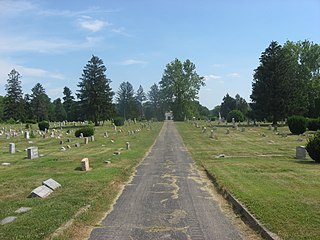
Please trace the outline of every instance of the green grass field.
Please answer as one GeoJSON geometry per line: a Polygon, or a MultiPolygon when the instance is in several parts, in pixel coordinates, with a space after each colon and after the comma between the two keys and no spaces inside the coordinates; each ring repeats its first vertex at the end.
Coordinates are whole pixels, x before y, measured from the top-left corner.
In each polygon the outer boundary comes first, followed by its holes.
{"type": "Polygon", "coordinates": [[[219,126],[215,132],[215,139],[209,138],[211,128],[208,125],[206,133],[202,133],[201,129],[186,123],[175,123],[187,147],[198,164],[203,166],[216,177],[220,185],[232,192],[268,229],[274,232],[284,239],[320,239],[320,164],[315,164],[308,156],[306,160],[295,160],[295,146],[305,145],[308,137],[291,135],[287,127],[279,127],[277,132],[289,134],[287,136],[277,135],[266,127],[246,127],[245,132],[230,128],[230,133],[226,135],[226,128],[219,126]],[[223,153],[224,157],[216,158],[223,153]]]}
{"type": "MultiPolygon", "coordinates": [[[[95,128],[95,142],[89,141],[89,145],[84,145],[84,140],[74,137],[75,128],[71,128],[73,133],[66,136],[67,127],[62,129],[63,133],[61,139],[49,138],[44,139],[39,136],[29,139],[30,143],[21,136],[6,139],[5,136],[1,136],[0,164],[6,162],[11,163],[10,167],[0,165],[0,220],[9,216],[18,216],[18,220],[0,227],[0,239],[83,239],[89,232],[90,228],[98,223],[107,211],[121,189],[121,185],[129,179],[133,172],[134,168],[142,159],[155,140],[162,126],[162,123],[152,123],[152,128],[146,127],[142,128],[140,123],[123,126],[121,132],[115,132],[109,123],[105,126],[95,128]],[[37,198],[27,198],[31,191],[42,184],[47,178],[52,178],[62,185],[48,197],[43,199],[37,198]],[[27,153],[23,150],[30,146],[38,146],[39,152],[43,156],[37,159],[26,159],[27,153]],[[81,161],[85,157],[89,158],[91,171],[86,172],[80,171],[81,161]],[[16,149],[21,151],[10,155],[8,144],[12,142],[16,144],[16,149]],[[13,212],[21,207],[32,207],[31,211],[18,214],[13,212]],[[72,224],[56,234],[52,235],[60,227],[64,225],[73,218],[72,224]],[[73,148],[61,151],[60,139],[64,141],[64,147],[68,144],[73,148]],[[128,130],[142,129],[138,134],[128,136],[128,130]],[[125,150],[126,141],[130,142],[131,150],[125,150]],[[109,137],[104,139],[104,133],[107,129],[109,137]],[[81,144],[80,148],[73,147],[76,142],[81,144]],[[121,155],[112,155],[116,151],[120,151],[121,155]],[[105,160],[110,160],[112,164],[106,164],[105,160]],[[66,142],[67,138],[71,138],[71,143],[66,142]]],[[[13,128],[20,129],[20,125],[13,126],[13,128]]],[[[33,129],[38,129],[34,124],[33,129]]]]}

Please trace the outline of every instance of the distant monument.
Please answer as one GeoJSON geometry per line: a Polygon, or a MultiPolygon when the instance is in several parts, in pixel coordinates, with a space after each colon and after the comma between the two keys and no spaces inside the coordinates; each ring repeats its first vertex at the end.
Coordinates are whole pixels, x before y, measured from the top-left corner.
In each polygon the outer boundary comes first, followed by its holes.
{"type": "Polygon", "coordinates": [[[170,112],[166,112],[165,115],[165,120],[173,120],[173,114],[171,110],[170,112]]]}

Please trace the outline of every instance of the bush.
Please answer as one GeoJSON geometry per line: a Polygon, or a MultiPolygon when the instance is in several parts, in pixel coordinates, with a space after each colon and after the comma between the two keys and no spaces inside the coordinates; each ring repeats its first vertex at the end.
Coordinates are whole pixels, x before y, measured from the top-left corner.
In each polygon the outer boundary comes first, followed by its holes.
{"type": "Polygon", "coordinates": [[[89,137],[94,135],[94,127],[92,126],[89,126],[81,128],[77,130],[76,129],[75,135],[76,137],[80,137],[80,133],[82,133],[84,137],[89,137]]]}
{"type": "Polygon", "coordinates": [[[305,117],[301,116],[292,116],[288,118],[288,126],[291,133],[296,135],[303,134],[306,130],[307,121],[305,117]]]}
{"type": "Polygon", "coordinates": [[[38,125],[38,126],[41,131],[45,131],[46,128],[48,131],[49,127],[49,122],[45,121],[41,121],[43,122],[39,122],[38,125]]]}
{"type": "Polygon", "coordinates": [[[231,122],[232,120],[232,118],[234,118],[235,122],[243,122],[245,118],[242,112],[238,110],[233,110],[229,112],[227,118],[227,122],[231,122]]]}
{"type": "Polygon", "coordinates": [[[114,124],[117,126],[123,126],[124,124],[124,118],[120,117],[116,117],[115,119],[114,117],[114,124]]]}
{"type": "Polygon", "coordinates": [[[306,149],[309,155],[315,162],[320,163],[320,131],[319,131],[314,134],[314,137],[309,138],[308,141],[307,146],[306,144],[306,149]]]}
{"type": "Polygon", "coordinates": [[[307,124],[307,126],[308,130],[313,131],[315,131],[320,130],[320,118],[316,119],[308,119],[307,124]]]}

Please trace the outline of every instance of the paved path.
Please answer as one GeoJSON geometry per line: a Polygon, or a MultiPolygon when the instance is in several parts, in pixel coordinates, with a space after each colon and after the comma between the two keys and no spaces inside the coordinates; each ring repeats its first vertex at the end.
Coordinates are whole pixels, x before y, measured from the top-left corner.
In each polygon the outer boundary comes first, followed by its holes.
{"type": "Polygon", "coordinates": [[[139,239],[139,240],[150,239],[154,240],[161,239],[197,240],[204,239],[208,239],[212,240],[217,239],[244,239],[241,235],[220,210],[219,204],[214,199],[207,189],[207,184],[201,178],[195,167],[192,159],[183,144],[182,140],[175,127],[173,122],[167,121],[164,125],[160,134],[150,153],[137,169],[137,172],[131,183],[126,186],[122,194],[116,203],[113,210],[102,222],[100,227],[94,229],[91,233],[90,239],[110,239],[114,240],[139,239]]]}

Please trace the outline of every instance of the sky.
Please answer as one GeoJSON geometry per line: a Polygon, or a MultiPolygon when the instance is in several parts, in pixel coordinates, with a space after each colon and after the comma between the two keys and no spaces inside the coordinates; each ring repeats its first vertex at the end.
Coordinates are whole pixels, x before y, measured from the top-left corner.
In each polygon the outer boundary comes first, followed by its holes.
{"type": "Polygon", "coordinates": [[[167,64],[177,58],[182,62],[189,58],[195,65],[197,73],[205,78],[206,86],[202,87],[199,93],[199,102],[210,109],[220,104],[227,93],[233,97],[238,94],[250,102],[254,69],[258,67],[261,54],[273,40],[282,45],[288,40],[296,42],[305,39],[320,44],[320,0],[171,0],[52,0],[0,0],[0,95],[4,96],[8,75],[13,68],[20,72],[23,91],[30,94],[37,82],[42,84],[51,100],[63,97],[63,89],[66,85],[75,94],[84,67],[94,54],[102,59],[107,69],[106,75],[111,81],[112,90],[116,93],[121,83],[127,81],[131,83],[136,91],[141,85],[146,93],[150,90],[151,85],[160,81],[167,64]]]}

